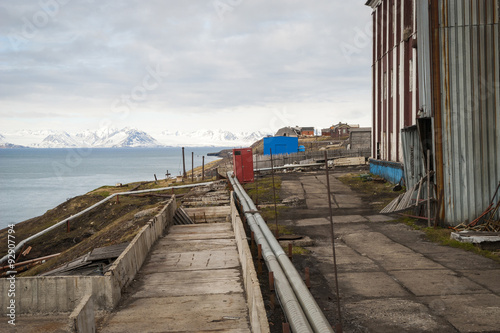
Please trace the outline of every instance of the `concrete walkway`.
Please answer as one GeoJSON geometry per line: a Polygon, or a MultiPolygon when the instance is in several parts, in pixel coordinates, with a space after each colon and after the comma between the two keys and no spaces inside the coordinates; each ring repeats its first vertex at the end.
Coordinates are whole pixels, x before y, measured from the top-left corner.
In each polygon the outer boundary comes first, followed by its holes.
{"type": "Polygon", "coordinates": [[[119,306],[101,326],[103,332],[250,332],[247,306],[234,234],[230,223],[211,223],[190,225],[172,226],[168,235],[158,241],[133,283],[126,289],[130,291],[119,306]]]}
{"type": "MultiPolygon", "coordinates": [[[[344,332],[500,332],[500,264],[492,260],[458,249],[438,245],[425,240],[422,232],[413,230],[405,225],[390,222],[392,217],[379,214],[370,208],[370,202],[366,202],[333,176],[330,180],[333,192],[336,236],[336,246],[341,302],[344,313],[344,332]]],[[[329,236],[328,199],[326,195],[326,180],[324,172],[297,174],[284,174],[281,192],[282,198],[297,196],[305,201],[306,207],[291,209],[285,222],[299,234],[306,235],[315,240],[315,245],[307,248],[312,252],[308,263],[317,269],[312,273],[313,293],[323,307],[333,309],[334,280],[331,242],[329,236]],[[318,285],[322,279],[328,284],[329,292],[325,294],[318,285]]]]}

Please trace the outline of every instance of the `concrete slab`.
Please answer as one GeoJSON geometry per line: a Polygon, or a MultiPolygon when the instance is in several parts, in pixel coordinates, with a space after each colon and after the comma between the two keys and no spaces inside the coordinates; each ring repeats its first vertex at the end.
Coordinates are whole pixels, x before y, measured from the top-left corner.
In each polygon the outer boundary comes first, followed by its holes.
{"type": "Polygon", "coordinates": [[[163,273],[151,273],[146,276],[144,282],[134,293],[132,297],[136,298],[153,297],[184,296],[211,294],[244,293],[243,285],[239,282],[240,272],[238,269],[225,269],[223,270],[187,271],[163,273]]]}
{"type": "Polygon", "coordinates": [[[220,250],[192,252],[172,253],[152,253],[150,259],[143,267],[141,271],[145,273],[162,272],[185,270],[216,269],[232,268],[239,267],[239,259],[236,249],[231,251],[220,250]]]}
{"type": "Polygon", "coordinates": [[[236,241],[233,239],[196,239],[185,241],[172,241],[172,239],[162,238],[155,245],[155,251],[180,252],[198,251],[211,250],[227,250],[236,248],[236,241]]]}
{"type": "Polygon", "coordinates": [[[412,300],[395,298],[388,298],[384,299],[371,299],[348,303],[344,306],[348,312],[350,317],[354,318],[362,327],[366,328],[365,332],[384,333],[414,332],[412,333],[425,332],[456,333],[456,330],[450,325],[431,314],[426,306],[412,300]]]}
{"type": "Polygon", "coordinates": [[[368,219],[360,215],[337,215],[333,217],[334,223],[364,223],[368,222],[368,219]]]}
{"type": "MultiPolygon", "coordinates": [[[[381,297],[407,297],[411,295],[406,291],[393,279],[388,275],[382,272],[353,272],[349,273],[342,273],[338,274],[339,285],[342,297],[358,297],[360,296],[364,298],[381,297]]],[[[328,280],[333,283],[334,279],[334,274],[328,274],[328,280]]]]}
{"type": "MultiPolygon", "coordinates": [[[[350,248],[344,245],[336,245],[336,258],[338,271],[343,273],[347,272],[370,271],[379,271],[380,267],[373,261],[367,257],[359,254],[350,248]]],[[[333,257],[331,245],[329,246],[321,246],[309,247],[308,250],[312,251],[312,254],[317,258],[319,262],[331,265],[333,265],[333,257]]]]}
{"type": "Polygon", "coordinates": [[[380,258],[384,255],[399,254],[406,254],[410,255],[414,253],[412,250],[404,246],[394,242],[383,234],[376,232],[366,232],[362,233],[355,233],[343,236],[343,240],[346,244],[360,253],[364,253],[372,257],[376,257],[380,258]]]}
{"type": "Polygon", "coordinates": [[[436,297],[424,298],[420,299],[423,303],[427,304],[432,312],[445,318],[460,332],[500,332],[500,297],[496,295],[486,294],[479,297],[476,295],[455,295],[436,297]]]}
{"type": "Polygon", "coordinates": [[[172,226],[168,234],[168,239],[175,240],[191,240],[214,239],[234,239],[234,234],[230,223],[211,223],[209,224],[202,224],[186,225],[172,226]]]}
{"type": "Polygon", "coordinates": [[[457,274],[449,270],[409,270],[405,271],[394,271],[390,273],[414,294],[417,296],[436,296],[451,295],[474,294],[479,294],[488,293],[489,291],[467,278],[462,276],[457,276],[457,274]]]}
{"type": "Polygon", "coordinates": [[[3,332],[41,332],[39,333],[50,332],[61,333],[68,332],[69,326],[68,327],[70,313],[65,314],[51,315],[20,315],[16,316],[15,326],[10,325],[7,323],[8,317],[1,318],[4,322],[0,322],[0,331],[3,332]]]}
{"type": "Polygon", "coordinates": [[[412,269],[417,270],[424,269],[431,270],[429,269],[437,270],[442,269],[446,269],[445,267],[427,258],[420,254],[412,252],[414,253],[402,253],[382,254],[374,253],[368,254],[369,257],[378,262],[380,266],[389,271],[404,270],[412,269]]]}
{"type": "Polygon", "coordinates": [[[369,220],[371,222],[384,222],[393,221],[394,219],[395,218],[385,215],[369,215],[364,217],[369,220]]]}
{"type": "Polygon", "coordinates": [[[284,180],[283,182],[282,180],[280,192],[284,193],[284,198],[291,196],[297,196],[299,199],[304,200],[305,198],[304,191],[302,186],[299,182],[293,181],[284,180]]]}
{"type": "Polygon", "coordinates": [[[317,218],[313,218],[309,219],[297,220],[295,223],[296,226],[311,226],[326,225],[330,225],[330,223],[329,219],[321,217],[317,218]]]}
{"type": "Polygon", "coordinates": [[[500,294],[500,268],[495,270],[479,270],[465,271],[461,271],[462,274],[468,278],[473,281],[494,293],[500,294]]]}
{"type": "Polygon", "coordinates": [[[472,270],[497,269],[499,268],[499,264],[493,260],[478,255],[473,253],[457,249],[450,249],[449,251],[434,253],[429,253],[425,255],[435,261],[450,269],[457,270],[472,270]]]}
{"type": "MultiPolygon", "coordinates": [[[[500,267],[497,262],[462,250],[438,245],[426,240],[424,232],[414,230],[403,224],[390,222],[393,217],[380,214],[376,211],[358,195],[332,176],[331,181],[335,206],[334,213],[337,260],[344,318],[344,331],[349,332],[500,332],[498,309],[500,305],[499,294],[500,267]]],[[[312,253],[299,264],[305,266],[314,263],[330,293],[334,295],[333,274],[333,262],[329,233],[328,202],[325,190],[324,172],[317,172],[316,177],[312,174],[299,174],[293,181],[290,174],[286,176],[287,181],[304,184],[305,198],[309,204],[308,209],[296,209],[285,213],[289,221],[285,222],[298,234],[304,234],[315,240],[315,245],[308,248],[312,253]]],[[[314,295],[323,308],[329,308],[330,301],[322,303],[326,289],[320,287],[314,295]]]]}
{"type": "Polygon", "coordinates": [[[109,323],[103,328],[102,333],[146,332],[208,332],[212,331],[223,332],[250,332],[245,297],[241,292],[237,294],[188,296],[182,297],[134,298],[130,304],[110,318],[109,323]]]}

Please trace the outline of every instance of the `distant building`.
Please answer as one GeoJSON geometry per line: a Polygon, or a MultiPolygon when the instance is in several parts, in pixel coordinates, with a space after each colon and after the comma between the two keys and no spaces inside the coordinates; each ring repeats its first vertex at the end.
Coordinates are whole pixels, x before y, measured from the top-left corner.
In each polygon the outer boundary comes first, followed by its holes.
{"type": "Polygon", "coordinates": [[[264,155],[269,155],[272,153],[273,155],[284,154],[290,154],[298,152],[298,137],[282,136],[277,136],[271,137],[264,138],[264,155]]]}
{"type": "Polygon", "coordinates": [[[368,153],[371,149],[371,127],[364,128],[351,128],[349,135],[349,145],[350,149],[355,150],[366,150],[368,153]]]}
{"type": "Polygon", "coordinates": [[[314,127],[302,127],[301,130],[301,136],[313,136],[315,135],[315,131],[314,127]]]}
{"type": "Polygon", "coordinates": [[[323,136],[327,136],[331,137],[332,133],[332,132],[331,128],[326,128],[321,130],[321,135],[323,136]]]}
{"type": "Polygon", "coordinates": [[[274,135],[277,137],[283,136],[286,137],[299,137],[301,134],[301,128],[299,127],[291,127],[287,126],[289,127],[284,127],[278,130],[276,134],[274,135]]]}
{"type": "MultiPolygon", "coordinates": [[[[349,136],[350,130],[352,126],[347,124],[348,123],[342,123],[340,122],[336,125],[334,125],[330,127],[331,133],[331,137],[338,140],[347,139],[349,136]]],[[[360,126],[358,125],[354,125],[358,127],[360,126]]]]}

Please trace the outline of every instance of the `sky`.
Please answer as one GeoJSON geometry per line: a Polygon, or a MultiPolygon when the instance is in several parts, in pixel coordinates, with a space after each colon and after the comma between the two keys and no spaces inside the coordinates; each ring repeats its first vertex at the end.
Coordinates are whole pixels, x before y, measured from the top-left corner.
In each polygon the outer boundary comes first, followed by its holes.
{"type": "Polygon", "coordinates": [[[371,9],[364,5],[365,0],[205,0],[141,0],[102,1],[88,0],[54,0],[16,1],[0,0],[0,133],[22,130],[64,130],[72,133],[109,127],[132,127],[151,133],[176,130],[186,131],[212,128],[232,131],[273,132],[284,126],[313,126],[319,129],[341,122],[371,126],[371,9]]]}

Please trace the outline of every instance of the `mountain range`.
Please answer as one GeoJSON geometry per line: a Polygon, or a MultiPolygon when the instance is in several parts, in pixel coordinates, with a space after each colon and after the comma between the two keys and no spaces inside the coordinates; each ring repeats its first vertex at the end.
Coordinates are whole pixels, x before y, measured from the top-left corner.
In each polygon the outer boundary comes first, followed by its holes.
{"type": "Polygon", "coordinates": [[[100,148],[111,148],[128,147],[132,148],[143,147],[194,146],[213,146],[226,147],[247,146],[265,137],[269,133],[253,132],[247,132],[235,133],[218,129],[217,130],[179,131],[170,131],[166,130],[162,132],[155,137],[143,131],[127,127],[122,129],[107,128],[94,131],[88,130],[82,132],[70,134],[64,131],[46,130],[36,131],[24,130],[0,134],[0,148],[17,148],[21,147],[40,148],[79,148],[83,147],[100,148]]]}

